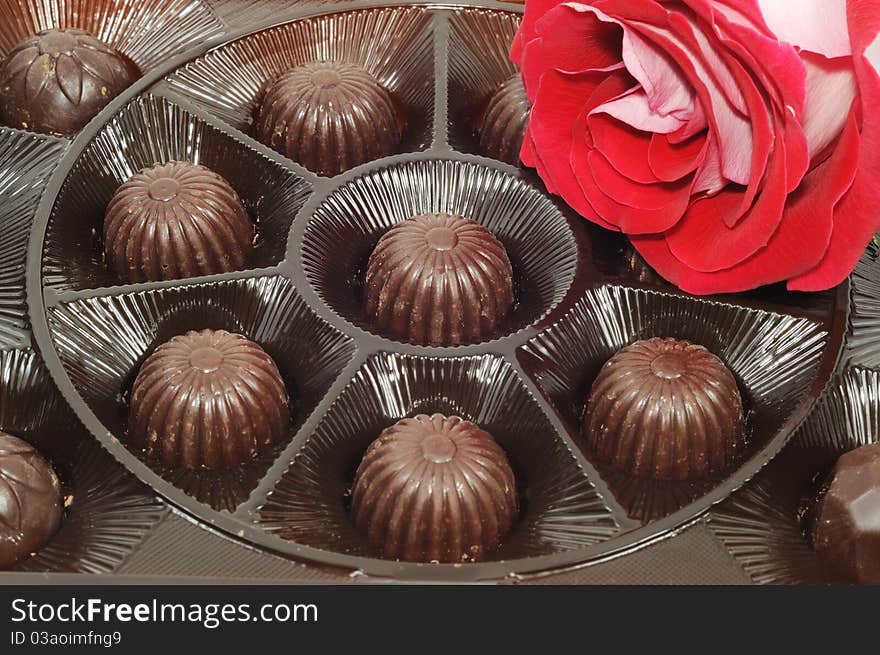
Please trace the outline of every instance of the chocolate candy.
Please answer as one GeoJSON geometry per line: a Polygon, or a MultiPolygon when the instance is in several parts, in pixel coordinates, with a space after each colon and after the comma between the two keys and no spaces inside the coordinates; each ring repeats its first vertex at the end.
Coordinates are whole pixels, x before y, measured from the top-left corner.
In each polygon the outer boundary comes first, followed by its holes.
{"type": "Polygon", "coordinates": [[[504,246],[488,230],[471,220],[455,215],[437,213],[420,215],[397,224],[380,239],[369,260],[365,284],[365,303],[367,315],[377,328],[395,338],[423,345],[448,346],[474,342],[497,334],[499,325],[507,316],[513,303],[513,285],[512,268],[504,246]]]}
{"type": "Polygon", "coordinates": [[[724,469],[730,465],[743,438],[743,405],[735,378],[720,359],[701,346],[670,338],[653,338],[624,347],[603,366],[592,386],[585,411],[583,434],[592,451],[602,460],[637,477],[676,480],[701,478],[724,469]]]}
{"type": "Polygon", "coordinates": [[[146,359],[137,376],[132,390],[129,429],[130,439],[145,451],[147,457],[175,467],[216,469],[232,467],[254,458],[282,439],[288,428],[290,419],[288,394],[275,362],[259,345],[240,335],[220,330],[189,331],[161,345],[146,359]]]}
{"type": "Polygon", "coordinates": [[[19,438],[0,432],[0,570],[8,568],[41,548],[58,529],[62,515],[62,505],[59,479],[53,469],[31,445],[19,438]]]}
{"type": "Polygon", "coordinates": [[[244,268],[253,249],[254,226],[236,192],[221,176],[202,166],[186,162],[170,162],[142,170],[118,188],[106,210],[104,225],[104,243],[106,259],[111,269],[125,282],[133,283],[217,274],[244,268]]]}
{"type": "Polygon", "coordinates": [[[78,131],[114,98],[131,84],[134,77],[125,60],[114,50],[85,31],[76,29],[57,30],[51,28],[25,40],[13,49],[0,67],[0,121],[12,127],[38,132],[66,136],[78,131]]]}
{"type": "Polygon", "coordinates": [[[518,512],[514,475],[503,450],[489,434],[472,423],[458,417],[436,414],[404,419],[385,430],[368,448],[356,472],[352,503],[352,513],[356,524],[368,537],[370,543],[382,551],[386,557],[411,561],[436,562],[458,562],[481,559],[487,551],[493,550],[509,530],[518,512]]]}
{"type": "Polygon", "coordinates": [[[813,542],[815,550],[832,568],[853,582],[876,585],[880,584],[880,444],[875,443],[858,448],[841,456],[834,467],[826,490],[819,500],[813,527],[813,542]]]}
{"type": "Polygon", "coordinates": [[[392,96],[373,76],[361,67],[352,63],[322,62],[301,65],[269,81],[257,106],[255,120],[256,135],[260,141],[319,175],[334,175],[365,162],[393,154],[402,137],[402,125],[392,96]]]}
{"type": "Polygon", "coordinates": [[[530,113],[530,105],[519,74],[516,74],[507,80],[493,93],[482,115],[478,129],[480,151],[487,156],[515,165],[520,162],[520,153],[530,113]]]}

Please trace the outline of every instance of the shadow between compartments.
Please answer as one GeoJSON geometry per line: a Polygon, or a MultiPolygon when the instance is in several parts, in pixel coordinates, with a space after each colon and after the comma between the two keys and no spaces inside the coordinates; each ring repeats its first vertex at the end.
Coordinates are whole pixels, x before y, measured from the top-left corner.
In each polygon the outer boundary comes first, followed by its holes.
{"type": "Polygon", "coordinates": [[[254,111],[265,83],[290,68],[315,61],[342,62],[360,65],[374,76],[393,96],[405,120],[404,135],[397,152],[414,152],[430,147],[432,140],[434,104],[434,46],[431,13],[423,6],[364,9],[302,19],[252,34],[218,48],[186,65],[166,78],[171,88],[193,101],[228,124],[253,136],[254,111]]]}
{"type": "Polygon", "coordinates": [[[0,351],[0,430],[28,441],[53,465],[61,482],[65,509],[59,530],[36,554],[14,566],[12,571],[89,573],[111,573],[119,567],[167,513],[166,507],[148,488],[133,477],[106,452],[81,425],[55,389],[39,357],[31,350],[0,351]]]}
{"type": "Polygon", "coordinates": [[[375,333],[375,329],[365,317],[363,298],[363,281],[370,255],[381,236],[396,224],[412,216],[430,212],[447,212],[468,217],[490,230],[505,246],[513,268],[515,304],[494,338],[506,336],[540,320],[563,299],[573,282],[578,262],[578,247],[571,226],[554,202],[519,177],[479,164],[446,160],[426,160],[385,167],[352,180],[331,193],[310,217],[302,242],[302,262],[305,273],[315,291],[337,314],[365,330],[375,333]]]}
{"type": "Polygon", "coordinates": [[[765,446],[792,414],[815,382],[828,336],[822,325],[808,320],[674,294],[607,285],[588,291],[567,315],[518,350],[517,356],[526,374],[530,375],[563,420],[568,432],[601,474],[612,493],[631,517],[644,523],[667,516],[711,490],[733,473],[734,469],[765,446]],[[592,383],[604,363],[621,347],[650,337],[676,337],[704,346],[723,360],[737,378],[747,414],[747,443],[734,468],[703,480],[678,482],[635,478],[594,458],[581,434],[583,413],[592,383]]]}
{"type": "Polygon", "coordinates": [[[449,114],[448,129],[450,144],[458,151],[483,155],[479,147],[478,123],[490,98],[499,86],[519,72],[509,57],[509,49],[522,18],[521,14],[501,11],[468,9],[453,11],[450,15],[449,77],[448,82],[449,114]]]}
{"type": "Polygon", "coordinates": [[[521,506],[520,515],[499,549],[486,554],[485,560],[497,561],[551,554],[576,549],[606,540],[619,531],[616,522],[571,453],[509,363],[495,355],[454,358],[433,358],[381,353],[369,359],[350,382],[304,444],[263,505],[257,510],[256,525],[285,539],[335,552],[358,556],[381,557],[367,542],[350,518],[348,502],[355,471],[367,447],[386,428],[402,418],[435,413],[455,414],[473,421],[492,434],[507,453],[516,476],[521,506]]]}
{"type": "Polygon", "coordinates": [[[880,372],[861,368],[852,368],[835,379],[788,447],[746,487],[718,506],[710,515],[709,526],[757,584],[819,584],[852,582],[842,578],[826,566],[809,544],[803,513],[812,503],[821,482],[842,454],[863,445],[880,442],[880,372]]]}
{"type": "Polygon", "coordinates": [[[104,262],[102,231],[106,207],[118,187],[142,168],[174,160],[182,160],[204,165],[218,173],[234,187],[256,225],[257,237],[250,268],[271,267],[284,259],[287,235],[295,215],[302,207],[311,192],[311,184],[232,136],[207,123],[164,98],[149,95],[133,100],[116,115],[85,149],[68,176],[57,198],[46,233],[43,257],[43,287],[60,291],[92,289],[123,284],[104,262]]]}
{"type": "Polygon", "coordinates": [[[25,348],[30,346],[29,322],[27,316],[24,266],[32,221],[45,183],[54,169],[66,145],[65,141],[49,137],[38,136],[12,129],[0,128],[0,349],[12,347],[25,348]]]}
{"type": "Polygon", "coordinates": [[[276,276],[222,281],[81,299],[49,308],[48,319],[57,351],[78,393],[111,433],[119,437],[136,456],[144,460],[159,475],[199,501],[217,510],[234,511],[257,485],[272,463],[318,404],[355,352],[354,343],[315,315],[286,278],[276,276]],[[127,443],[128,395],[142,361],[159,345],[177,334],[206,328],[223,329],[244,335],[261,345],[276,362],[290,394],[292,421],[287,439],[265,455],[228,470],[188,470],[146,460],[141,450],[127,443]]]}

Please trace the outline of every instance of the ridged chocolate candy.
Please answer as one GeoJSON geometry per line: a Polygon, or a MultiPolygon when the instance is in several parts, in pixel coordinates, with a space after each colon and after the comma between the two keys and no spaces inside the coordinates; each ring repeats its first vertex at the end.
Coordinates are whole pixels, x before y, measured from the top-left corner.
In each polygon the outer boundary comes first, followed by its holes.
{"type": "Polygon", "coordinates": [[[377,328],[393,337],[414,343],[447,346],[474,342],[495,335],[501,322],[507,317],[513,302],[513,281],[511,265],[504,246],[485,228],[469,219],[454,215],[437,213],[417,216],[397,224],[380,239],[369,260],[365,283],[365,303],[367,315],[377,328]]]}
{"type": "Polygon", "coordinates": [[[483,113],[478,129],[480,151],[486,156],[516,165],[520,162],[520,153],[530,113],[530,104],[526,95],[520,75],[516,74],[504,82],[492,95],[483,113]]]}
{"type": "Polygon", "coordinates": [[[51,28],[25,40],[12,50],[0,68],[0,121],[9,126],[37,132],[60,135],[69,135],[79,130],[114,98],[132,83],[133,77],[124,59],[114,50],[85,31],[76,29],[57,30],[51,28]]]}
{"type": "Polygon", "coordinates": [[[220,330],[189,331],[159,346],[146,360],[139,371],[132,390],[130,414],[130,439],[151,458],[159,460],[166,465],[194,469],[202,467],[212,469],[233,467],[266,451],[283,438],[290,420],[288,394],[275,362],[259,345],[240,335],[220,330]]]}
{"type": "Polygon", "coordinates": [[[31,445],[19,438],[0,432],[0,570],[8,568],[41,548],[58,529],[62,514],[60,483],[53,469],[31,445]]]}
{"type": "Polygon", "coordinates": [[[880,444],[869,444],[856,449],[841,456],[835,466],[826,490],[819,503],[813,528],[813,542],[815,550],[831,567],[854,582],[865,584],[880,585],[880,444]]]}
{"type": "Polygon", "coordinates": [[[636,476],[675,480],[696,479],[724,469],[731,463],[743,438],[743,405],[735,378],[720,359],[701,346],[669,338],[654,338],[635,343],[622,349],[603,366],[593,384],[585,411],[584,436],[593,452],[601,459],[636,476]]]}
{"type": "Polygon", "coordinates": [[[492,550],[510,529],[518,510],[514,476],[504,451],[489,434],[472,423],[458,417],[435,414],[404,419],[385,430],[368,448],[356,472],[352,504],[355,523],[368,537],[371,544],[380,549],[386,557],[410,561],[437,562],[458,562],[481,559],[486,552],[492,550]]]}
{"type": "Polygon", "coordinates": [[[256,111],[256,134],[260,141],[319,175],[334,175],[358,165],[394,153],[401,139],[402,127],[397,109],[389,92],[369,73],[361,67],[350,63],[320,62],[301,65],[278,76],[266,85],[256,111]]]}
{"type": "Polygon", "coordinates": [[[237,194],[227,181],[206,167],[186,162],[170,162],[143,169],[118,188],[107,208],[104,223],[104,244],[107,262],[113,271],[125,282],[133,283],[217,274],[245,268],[253,248],[254,226],[237,194]]]}

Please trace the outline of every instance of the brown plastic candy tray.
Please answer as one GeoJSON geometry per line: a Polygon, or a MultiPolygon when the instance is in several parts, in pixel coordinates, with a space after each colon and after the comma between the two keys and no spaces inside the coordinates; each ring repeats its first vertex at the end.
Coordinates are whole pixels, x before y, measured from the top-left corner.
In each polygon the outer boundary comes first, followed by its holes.
{"type": "MultiPolygon", "coordinates": [[[[808,415],[844,353],[850,302],[850,283],[823,294],[793,294],[776,287],[730,297],[696,298],[680,292],[647,273],[618,236],[594,228],[549,195],[533,172],[482,156],[473,124],[493,90],[516,71],[505,55],[522,9],[496,2],[424,4],[335,3],[297,6],[258,25],[234,11],[224,28],[214,11],[194,1],[186,38],[128,39],[150,47],[125,53],[140,66],[142,77],[71,140],[44,138],[0,127],[0,137],[37,142],[50,163],[35,177],[28,218],[36,207],[27,261],[27,301],[36,343],[57,386],[85,427],[122,466],[177,508],[236,539],[289,557],[392,578],[461,581],[518,576],[596,561],[671,534],[741,487],[778,453],[808,415]],[[511,534],[483,561],[450,565],[391,561],[374,552],[349,518],[347,500],[355,468],[366,447],[383,428],[406,416],[434,412],[457,413],[489,430],[507,451],[519,482],[521,510],[511,534]],[[621,346],[651,336],[673,336],[703,344],[723,359],[736,376],[749,413],[749,444],[733,467],[709,480],[687,483],[639,483],[596,462],[579,433],[586,392],[602,364],[621,346]],[[128,394],[138,367],[158,344],[189,329],[221,328],[241,333],[261,344],[276,360],[295,404],[288,438],[258,459],[224,472],[175,470],[148,461],[126,437],[128,394]],[[495,233],[511,256],[518,301],[496,338],[458,347],[423,347],[387,339],[363,315],[360,282],[369,252],[392,224],[428,210],[466,214],[495,233]],[[252,269],[201,278],[123,286],[104,265],[100,238],[104,209],[116,188],[141,167],[177,159],[206,164],[232,183],[259,229],[252,269]],[[255,140],[253,108],[264,81],[295,64],[324,60],[358,63],[393,93],[406,122],[399,151],[329,178],[316,175],[255,140]],[[195,49],[181,53],[178,44],[202,41],[195,49]]],[[[26,346],[29,336],[20,289],[9,312],[0,312],[0,336],[12,347],[26,346]]],[[[14,174],[34,170],[40,157],[21,156],[14,174]]],[[[24,243],[9,265],[21,267],[24,243]]]]}

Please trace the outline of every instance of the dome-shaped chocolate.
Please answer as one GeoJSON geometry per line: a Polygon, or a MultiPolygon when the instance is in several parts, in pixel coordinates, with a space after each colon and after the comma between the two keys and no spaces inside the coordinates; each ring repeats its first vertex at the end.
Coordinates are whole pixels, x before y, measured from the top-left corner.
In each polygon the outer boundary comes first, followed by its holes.
{"type": "Polygon", "coordinates": [[[720,359],[701,346],[670,338],[653,338],[624,347],[603,366],[593,384],[585,411],[584,436],[593,452],[601,459],[638,477],[679,480],[700,478],[729,467],[743,438],[743,405],[735,378],[720,359]]]}
{"type": "Polygon", "coordinates": [[[875,443],[863,446],[844,454],[837,461],[825,491],[819,501],[813,527],[813,544],[816,551],[832,568],[852,581],[864,584],[880,585],[880,444],[875,443]]]}
{"type": "Polygon", "coordinates": [[[60,483],[53,469],[31,445],[19,438],[0,432],[0,570],[8,568],[42,547],[58,529],[62,514],[60,483]]]}
{"type": "Polygon", "coordinates": [[[114,98],[132,83],[133,79],[127,64],[117,52],[85,31],[76,29],[57,30],[51,28],[25,40],[12,50],[0,68],[0,121],[12,127],[49,134],[69,135],[79,130],[114,98]]]}
{"type": "Polygon", "coordinates": [[[418,344],[448,346],[470,343],[495,335],[501,322],[507,317],[513,302],[513,281],[511,265],[504,246],[485,228],[469,219],[454,215],[437,213],[417,216],[397,224],[380,239],[369,260],[365,283],[365,303],[367,315],[377,328],[395,338],[418,344]]]}
{"type": "Polygon", "coordinates": [[[520,75],[516,74],[504,82],[491,96],[481,118],[478,130],[480,151],[486,156],[515,165],[520,162],[520,153],[530,113],[530,105],[520,75]]]}
{"type": "Polygon", "coordinates": [[[357,470],[353,491],[352,512],[356,524],[368,537],[370,543],[381,550],[386,557],[411,561],[435,562],[458,562],[481,559],[485,552],[492,550],[510,529],[518,510],[514,476],[504,451],[489,434],[472,423],[459,418],[436,414],[404,419],[385,430],[368,448],[357,470]]]}
{"type": "Polygon", "coordinates": [[[205,167],[187,162],[171,162],[144,169],[120,186],[107,207],[104,224],[104,245],[107,262],[113,271],[125,282],[134,283],[217,274],[245,268],[253,248],[254,226],[237,194],[225,179],[205,167]]]}
{"type": "Polygon", "coordinates": [[[166,465],[193,469],[201,467],[212,469],[233,467],[266,451],[283,438],[290,420],[288,394],[275,362],[259,345],[240,335],[220,330],[203,330],[174,337],[157,348],[142,365],[133,386],[130,413],[130,438],[152,459],[158,459],[166,465]]]}
{"type": "Polygon", "coordinates": [[[255,121],[256,135],[260,141],[319,175],[334,175],[365,162],[393,154],[401,139],[402,127],[397,109],[389,92],[369,73],[361,67],[350,63],[322,62],[300,65],[267,82],[256,110],[255,121]]]}

